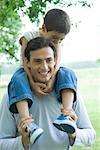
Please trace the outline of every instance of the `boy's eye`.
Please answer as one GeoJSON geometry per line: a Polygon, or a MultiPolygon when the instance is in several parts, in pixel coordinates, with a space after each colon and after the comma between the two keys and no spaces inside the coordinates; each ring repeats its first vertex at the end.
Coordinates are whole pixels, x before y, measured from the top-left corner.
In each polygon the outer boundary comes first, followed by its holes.
{"type": "Polygon", "coordinates": [[[54,39],[53,37],[52,42],[57,43],[58,40],[55,38],[54,39]]]}
{"type": "Polygon", "coordinates": [[[61,43],[63,39],[59,39],[55,38],[56,39],[52,39],[52,42],[55,44],[61,43]]]}
{"type": "Polygon", "coordinates": [[[63,38],[59,40],[60,44],[64,39],[63,38]]]}

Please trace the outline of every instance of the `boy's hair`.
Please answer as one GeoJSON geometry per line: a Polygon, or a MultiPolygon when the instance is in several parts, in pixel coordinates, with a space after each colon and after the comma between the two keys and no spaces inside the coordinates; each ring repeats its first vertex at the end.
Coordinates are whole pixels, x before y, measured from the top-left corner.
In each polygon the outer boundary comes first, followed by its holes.
{"type": "Polygon", "coordinates": [[[27,43],[27,46],[25,50],[25,56],[29,62],[30,60],[30,53],[31,51],[35,51],[39,49],[41,49],[45,47],[51,47],[54,53],[54,58],[55,58],[57,54],[56,53],[56,49],[53,43],[54,42],[52,42],[49,40],[43,37],[37,37],[31,40],[27,43]]]}
{"type": "Polygon", "coordinates": [[[46,27],[48,33],[48,31],[55,31],[61,33],[67,34],[70,30],[70,20],[68,14],[64,11],[60,9],[52,9],[48,11],[44,18],[44,23],[46,27]]]}

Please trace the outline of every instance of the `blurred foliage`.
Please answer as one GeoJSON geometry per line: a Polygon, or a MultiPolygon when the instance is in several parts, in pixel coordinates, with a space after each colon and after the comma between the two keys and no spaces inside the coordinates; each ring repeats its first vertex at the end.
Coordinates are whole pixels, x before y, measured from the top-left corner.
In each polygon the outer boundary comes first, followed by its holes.
{"type": "Polygon", "coordinates": [[[100,68],[100,59],[96,59],[98,60],[96,61],[100,68]]]}
{"type": "Polygon", "coordinates": [[[17,0],[0,0],[0,38],[1,36],[0,45],[1,45],[0,48],[0,52],[4,53],[9,54],[10,57],[14,57],[17,61],[18,60],[16,55],[15,54],[18,48],[17,43],[16,45],[16,40],[18,37],[18,33],[20,29],[21,25],[21,21],[19,16],[17,12],[17,9],[20,7],[24,6],[24,5],[23,1],[17,0]]]}
{"type": "Polygon", "coordinates": [[[9,55],[11,59],[12,58],[15,58],[16,62],[18,60],[17,53],[16,53],[18,49],[18,43],[17,38],[18,40],[18,34],[20,30],[22,25],[21,22],[20,17],[18,14],[18,10],[20,10],[24,13],[22,14],[27,14],[32,22],[38,22],[39,15],[43,16],[45,13],[46,7],[48,2],[49,3],[55,4],[55,6],[59,3],[60,5],[60,3],[67,7],[69,7],[75,5],[79,5],[83,7],[91,7],[91,4],[86,1],[78,0],[74,1],[68,0],[0,0],[0,38],[1,36],[0,45],[0,53],[4,53],[9,55]]]}

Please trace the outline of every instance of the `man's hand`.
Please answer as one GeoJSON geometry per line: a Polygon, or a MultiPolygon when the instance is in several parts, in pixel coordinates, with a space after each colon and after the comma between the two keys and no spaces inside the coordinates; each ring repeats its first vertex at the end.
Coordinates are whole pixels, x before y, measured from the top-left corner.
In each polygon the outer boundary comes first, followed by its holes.
{"type": "MultiPolygon", "coordinates": [[[[75,122],[76,123],[78,118],[74,110],[72,108],[71,110],[61,109],[61,112],[64,114],[66,114],[66,116],[70,116],[71,117],[71,121],[75,122]]],[[[69,138],[73,139],[74,141],[76,137],[76,133],[72,133],[74,134],[69,134],[69,138]]]]}
{"type": "MultiPolygon", "coordinates": [[[[30,133],[25,131],[26,128],[28,124],[32,123],[33,121],[32,117],[30,116],[31,117],[24,118],[20,120],[18,127],[19,134],[22,136],[22,142],[24,146],[27,145],[29,145],[30,141],[29,139],[29,135],[30,133]]],[[[31,131],[30,130],[30,132],[31,132],[31,131]]]]}
{"type": "Polygon", "coordinates": [[[74,110],[73,109],[67,110],[62,108],[61,111],[61,113],[67,116],[70,116],[72,121],[74,121],[76,124],[76,122],[78,118],[74,110]]]}

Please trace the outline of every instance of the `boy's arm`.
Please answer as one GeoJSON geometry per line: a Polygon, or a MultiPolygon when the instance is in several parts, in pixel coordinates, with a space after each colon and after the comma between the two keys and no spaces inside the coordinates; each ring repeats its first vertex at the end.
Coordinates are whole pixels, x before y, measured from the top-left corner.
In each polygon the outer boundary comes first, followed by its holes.
{"type": "Polygon", "coordinates": [[[26,64],[24,67],[24,69],[26,72],[28,76],[29,81],[32,91],[37,95],[47,95],[47,93],[42,90],[46,88],[46,85],[42,83],[35,82],[34,79],[33,79],[29,69],[26,64]]]}
{"type": "Polygon", "coordinates": [[[58,70],[60,65],[61,53],[61,44],[59,44],[55,45],[55,46],[57,50],[56,63],[54,75],[52,77],[49,81],[47,85],[42,84],[34,82],[34,81],[31,75],[29,68],[27,66],[25,59],[24,52],[28,42],[28,41],[24,36],[19,40],[21,41],[19,41],[21,45],[22,55],[22,60],[24,68],[24,69],[26,72],[28,76],[32,90],[36,92],[34,93],[38,93],[40,95],[46,95],[52,91],[54,85],[56,74],[58,70]]]}
{"type": "Polygon", "coordinates": [[[28,42],[26,38],[24,36],[19,40],[21,41],[19,41],[21,45],[21,48],[22,60],[24,66],[24,58],[25,60],[24,52],[28,42]]]}
{"type": "Polygon", "coordinates": [[[31,87],[33,91],[39,95],[48,95],[44,92],[43,91],[42,89],[46,88],[46,85],[44,84],[42,84],[34,82],[34,81],[31,74],[29,69],[26,63],[25,58],[24,52],[28,42],[28,40],[23,36],[20,40],[22,55],[22,60],[24,68],[24,69],[26,72],[28,76],[31,87]]]}
{"type": "Polygon", "coordinates": [[[52,90],[54,85],[57,72],[58,71],[60,66],[61,52],[61,44],[59,44],[55,45],[55,46],[57,50],[56,55],[56,62],[55,69],[54,73],[52,77],[48,82],[46,88],[45,87],[44,92],[49,94],[52,90]]]}

